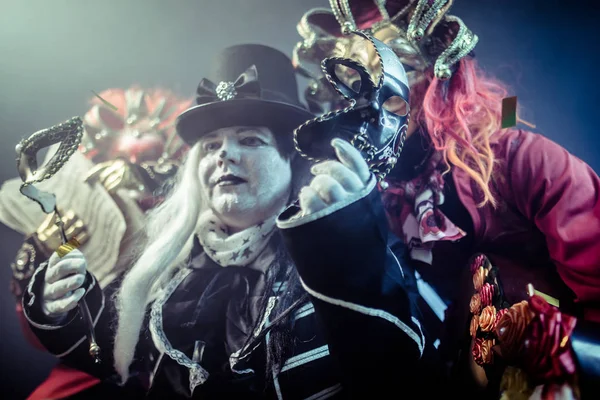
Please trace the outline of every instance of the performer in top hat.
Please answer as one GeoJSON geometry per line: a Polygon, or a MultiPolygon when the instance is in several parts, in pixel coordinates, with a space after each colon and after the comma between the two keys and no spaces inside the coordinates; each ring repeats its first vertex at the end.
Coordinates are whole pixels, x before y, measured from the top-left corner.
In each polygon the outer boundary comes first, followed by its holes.
{"type": "MultiPolygon", "coordinates": [[[[91,101],[92,106],[83,117],[85,129],[81,149],[60,172],[64,179],[53,180],[52,185],[56,185],[58,202],[67,236],[77,238],[82,245],[81,250],[87,257],[89,269],[98,280],[100,287],[104,288],[125,272],[131,263],[131,252],[135,234],[143,224],[144,213],[161,201],[161,188],[174,176],[187,146],[175,133],[175,118],[192,103],[163,89],[143,89],[138,86],[126,89],[112,88],[103,91],[91,101]]],[[[4,183],[0,193],[0,221],[26,237],[11,266],[13,273],[11,288],[17,302],[16,309],[25,336],[33,346],[43,347],[32,333],[24,317],[21,303],[22,295],[34,272],[62,243],[54,214],[45,215],[35,203],[24,200],[18,188],[22,181],[18,178],[4,183]]],[[[59,363],[28,398],[32,400],[41,399],[86,398],[107,397],[115,393],[115,389],[99,383],[98,378],[59,363]]]]}
{"type": "Polygon", "coordinates": [[[403,270],[387,246],[387,226],[373,174],[357,149],[341,139],[331,142],[336,159],[313,165],[310,178],[307,161],[295,151],[291,131],[313,116],[299,104],[292,61],[279,51],[262,45],[240,45],[225,49],[217,58],[209,79],[200,81],[196,105],[180,115],[176,130],[191,147],[171,195],[149,215],[146,241],[134,266],[119,286],[115,303],[95,288],[81,287],[86,271],[86,259],[76,250],[59,259],[55,254],[35,274],[23,300],[27,316],[38,337],[51,352],[101,378],[142,383],[151,398],[197,397],[202,398],[382,398],[387,390],[407,381],[424,347],[418,322],[413,316],[404,283],[403,270]],[[104,359],[100,365],[93,365],[85,345],[77,345],[83,331],[75,306],[83,296],[90,306],[104,359]]]}
{"type": "MultiPolygon", "coordinates": [[[[507,397],[534,393],[534,386],[546,396],[562,391],[577,395],[579,385],[582,395],[595,393],[591,385],[599,381],[600,361],[584,348],[600,341],[600,289],[600,178],[589,166],[552,141],[522,129],[502,127],[501,107],[508,90],[498,81],[485,75],[477,66],[472,53],[478,39],[459,18],[448,14],[452,0],[338,0],[330,2],[332,8],[309,10],[297,27],[303,39],[296,47],[294,60],[298,69],[313,80],[306,94],[314,110],[341,109],[348,103],[335,90],[319,67],[326,57],[350,57],[370,64],[374,75],[379,72],[372,48],[350,32],[359,29],[368,31],[391,47],[407,69],[411,92],[410,102],[411,118],[403,154],[385,182],[390,186],[382,193],[391,227],[409,248],[405,265],[414,264],[423,298],[427,299],[430,320],[424,326],[432,342],[441,341],[439,349],[445,362],[456,367],[452,380],[462,398],[468,397],[472,370],[479,388],[486,387],[490,397],[502,392],[507,397]],[[526,382],[521,388],[510,387],[509,383],[526,382]],[[548,301],[553,307],[539,306],[548,301]],[[528,294],[528,284],[534,285],[528,294]]],[[[354,69],[337,70],[339,78],[351,87],[362,77],[354,69]]],[[[473,397],[482,398],[481,389],[473,389],[473,397]]],[[[298,137],[311,134],[311,130],[297,131],[298,137]]]]}

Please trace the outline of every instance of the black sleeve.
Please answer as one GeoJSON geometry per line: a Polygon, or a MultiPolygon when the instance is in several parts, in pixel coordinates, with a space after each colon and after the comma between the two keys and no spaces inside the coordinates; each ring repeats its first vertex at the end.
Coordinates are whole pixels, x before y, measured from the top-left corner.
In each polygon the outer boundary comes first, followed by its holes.
{"type": "Polygon", "coordinates": [[[46,263],[44,263],[34,274],[23,296],[23,305],[24,313],[32,330],[49,353],[61,359],[65,364],[104,380],[115,383],[120,381],[118,375],[114,369],[113,349],[114,329],[116,322],[116,312],[112,298],[118,287],[119,279],[114,282],[103,290],[99,286],[93,275],[88,272],[84,285],[86,292],[84,299],[88,306],[94,325],[95,339],[101,350],[100,354],[101,362],[97,365],[89,353],[89,342],[86,335],[88,329],[83,320],[78,307],[72,310],[59,322],[54,322],[43,313],[38,294],[42,292],[46,263]]]}
{"type": "Polygon", "coordinates": [[[408,295],[404,273],[400,264],[387,245],[388,235],[387,221],[378,191],[371,185],[362,196],[354,201],[339,205],[334,210],[311,216],[287,220],[287,216],[297,212],[289,208],[279,219],[286,222],[279,223],[287,247],[297,267],[304,288],[311,295],[317,317],[328,341],[330,352],[340,365],[344,378],[344,385],[357,395],[383,393],[392,388],[397,390],[402,378],[410,379],[410,374],[423,353],[424,341],[418,320],[413,316],[413,308],[408,295]]]}
{"type": "Polygon", "coordinates": [[[20,304],[22,301],[22,296],[33,274],[43,261],[48,259],[50,255],[47,253],[45,248],[37,238],[35,233],[26,237],[17,254],[13,263],[11,263],[11,268],[13,275],[10,286],[11,291],[15,297],[16,301],[20,304]]]}

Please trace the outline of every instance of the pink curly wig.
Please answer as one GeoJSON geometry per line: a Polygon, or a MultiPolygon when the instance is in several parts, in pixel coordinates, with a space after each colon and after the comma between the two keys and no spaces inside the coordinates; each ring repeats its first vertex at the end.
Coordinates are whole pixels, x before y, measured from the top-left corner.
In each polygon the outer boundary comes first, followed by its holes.
{"type": "Polygon", "coordinates": [[[411,109],[417,110],[413,117],[418,124],[426,127],[426,133],[437,151],[441,151],[450,171],[451,166],[464,170],[476,183],[483,193],[483,200],[479,205],[480,207],[488,203],[496,207],[496,201],[490,189],[490,183],[495,162],[495,157],[491,147],[492,136],[501,131],[501,105],[508,92],[506,86],[493,78],[486,76],[473,59],[466,58],[461,60],[450,81],[442,81],[434,77],[432,69],[426,72],[426,79],[411,88],[411,109]]]}

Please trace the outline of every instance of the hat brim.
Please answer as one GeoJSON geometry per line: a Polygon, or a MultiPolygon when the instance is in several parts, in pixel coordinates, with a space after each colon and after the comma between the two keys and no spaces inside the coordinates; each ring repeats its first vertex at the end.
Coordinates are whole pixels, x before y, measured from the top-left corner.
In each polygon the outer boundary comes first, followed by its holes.
{"type": "Polygon", "coordinates": [[[192,145],[203,136],[219,129],[237,126],[265,126],[271,129],[275,135],[286,134],[291,135],[293,130],[307,121],[315,117],[312,113],[298,106],[280,102],[257,99],[233,99],[233,100],[214,102],[195,106],[183,112],[177,119],[176,128],[179,135],[188,145],[192,145]]]}

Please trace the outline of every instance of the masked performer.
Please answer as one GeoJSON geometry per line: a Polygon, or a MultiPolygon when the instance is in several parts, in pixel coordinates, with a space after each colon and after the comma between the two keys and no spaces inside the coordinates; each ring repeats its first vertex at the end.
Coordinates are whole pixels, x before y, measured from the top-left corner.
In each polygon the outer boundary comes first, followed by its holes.
{"type": "Polygon", "coordinates": [[[403,270],[387,246],[387,223],[373,174],[357,149],[341,139],[328,144],[336,158],[313,165],[311,181],[307,161],[294,150],[291,132],[313,115],[299,105],[293,65],[281,52],[261,45],[241,45],[226,49],[217,59],[210,80],[203,79],[198,88],[197,105],[180,115],[176,130],[191,147],[172,194],[151,213],[147,228],[147,243],[117,292],[116,303],[96,288],[83,287],[87,260],[76,250],[60,259],[55,253],[36,273],[24,297],[27,317],[39,338],[50,351],[100,377],[142,382],[150,396],[158,398],[194,397],[203,398],[349,398],[382,398],[384,392],[408,377],[423,350],[423,338],[404,286],[403,270]],[[94,317],[99,316],[95,333],[104,355],[101,365],[93,364],[85,345],[73,346],[83,335],[76,304],[84,295],[94,317]],[[111,331],[113,314],[118,320],[116,331],[111,331]],[[385,366],[384,371],[369,366],[385,366]]]}
{"type": "MultiPolygon", "coordinates": [[[[472,371],[477,381],[492,396],[530,396],[537,385],[536,395],[550,396],[561,391],[576,396],[590,392],[600,370],[599,352],[583,350],[597,347],[600,317],[600,178],[583,162],[543,136],[516,128],[501,129],[501,105],[508,92],[500,82],[483,74],[472,57],[477,38],[458,17],[446,14],[453,1],[361,0],[331,0],[331,9],[316,9],[306,13],[297,28],[304,39],[296,47],[294,61],[299,70],[312,80],[306,95],[314,110],[340,110],[347,106],[347,98],[340,96],[329,82],[332,78],[317,68],[325,57],[351,57],[367,64],[377,59],[372,50],[349,32],[365,29],[392,48],[407,70],[411,92],[410,102],[411,118],[404,150],[397,165],[387,177],[383,197],[391,228],[409,248],[407,257],[416,268],[417,283],[433,319],[424,327],[444,358],[457,371],[472,371]],[[516,382],[524,383],[518,390],[513,387],[516,382]]],[[[360,93],[361,73],[353,68],[335,70],[339,80],[360,93]]],[[[472,374],[451,375],[462,396],[468,396],[467,386],[462,378],[472,374]]],[[[401,114],[406,111],[389,102],[386,109],[401,114]]],[[[377,63],[371,63],[371,69],[379,73],[377,63]]],[[[298,137],[312,133],[298,130],[298,137]]],[[[299,149],[310,154],[309,147],[299,149]]]]}
{"type": "MultiPolygon", "coordinates": [[[[56,194],[67,234],[78,239],[84,245],[81,249],[89,261],[88,268],[93,272],[102,288],[124,273],[131,260],[131,245],[134,235],[143,225],[144,213],[162,199],[161,189],[170,177],[174,177],[179,161],[188,147],[175,134],[175,118],[191,104],[164,90],[143,90],[135,87],[126,90],[120,89],[105,90],[92,101],[93,106],[84,117],[85,130],[80,152],[76,153],[60,172],[63,178],[54,180],[48,184],[56,194]]],[[[35,203],[23,200],[18,188],[22,181],[18,179],[5,182],[0,193],[0,215],[2,223],[27,236],[12,266],[13,273],[11,289],[17,301],[17,311],[27,338],[36,346],[40,346],[23,318],[21,303],[22,294],[36,268],[61,244],[58,226],[54,225],[55,215],[44,215],[35,203]]],[[[31,394],[30,399],[64,398],[77,395],[89,398],[93,395],[106,396],[95,377],[59,364],[53,370],[48,379],[31,394]]]]}

